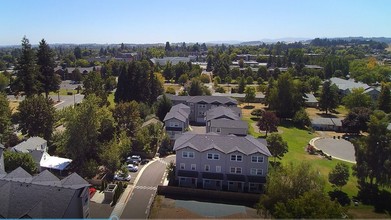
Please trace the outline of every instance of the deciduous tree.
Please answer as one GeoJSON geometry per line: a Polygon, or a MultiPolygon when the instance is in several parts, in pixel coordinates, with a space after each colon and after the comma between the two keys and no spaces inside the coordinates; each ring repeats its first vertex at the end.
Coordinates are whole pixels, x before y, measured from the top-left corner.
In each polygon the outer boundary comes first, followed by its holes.
{"type": "Polygon", "coordinates": [[[372,104],[372,102],[370,97],[368,94],[364,93],[364,89],[362,88],[354,88],[351,93],[345,96],[342,101],[348,109],[352,109],[356,107],[364,107],[369,108],[372,104]]]}
{"type": "Polygon", "coordinates": [[[274,112],[266,111],[264,111],[261,116],[261,117],[257,123],[257,125],[260,131],[266,131],[266,137],[268,133],[269,132],[276,132],[277,130],[277,125],[279,120],[275,114],[274,112]]]}
{"type": "Polygon", "coordinates": [[[19,167],[21,167],[26,171],[31,174],[35,174],[37,171],[37,167],[31,155],[32,154],[14,152],[10,151],[4,151],[4,163],[5,171],[8,173],[14,170],[19,167]]]}
{"type": "Polygon", "coordinates": [[[28,134],[30,137],[35,136],[39,136],[49,141],[51,137],[53,130],[55,110],[53,106],[53,100],[47,99],[41,95],[36,96],[28,97],[19,104],[18,108],[19,112],[17,114],[18,123],[21,130],[23,134],[28,134]]]}
{"type": "Polygon", "coordinates": [[[332,170],[329,174],[328,177],[329,182],[334,185],[340,189],[345,185],[346,185],[349,179],[349,166],[343,163],[337,163],[337,164],[332,170]]]}
{"type": "Polygon", "coordinates": [[[273,133],[268,137],[266,139],[268,146],[269,149],[271,153],[274,158],[274,164],[276,159],[276,158],[281,159],[284,155],[284,154],[288,152],[288,146],[287,142],[282,139],[281,135],[280,135],[276,133],[273,133]]]}
{"type": "Polygon", "coordinates": [[[245,102],[247,102],[249,106],[250,102],[251,102],[255,100],[256,95],[255,88],[251,86],[247,86],[245,90],[245,102]]]}

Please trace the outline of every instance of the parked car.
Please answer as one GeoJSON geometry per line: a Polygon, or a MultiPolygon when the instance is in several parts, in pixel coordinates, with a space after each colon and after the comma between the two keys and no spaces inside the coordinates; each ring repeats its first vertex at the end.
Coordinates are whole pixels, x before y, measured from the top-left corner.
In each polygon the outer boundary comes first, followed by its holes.
{"type": "Polygon", "coordinates": [[[142,159],[140,164],[144,165],[145,164],[149,163],[151,161],[147,159],[142,159]]]}
{"type": "Polygon", "coordinates": [[[128,164],[127,167],[129,171],[133,172],[137,172],[138,170],[138,166],[137,166],[133,164],[128,164]]]}
{"type": "Polygon", "coordinates": [[[114,180],[123,181],[129,181],[131,180],[131,176],[129,173],[128,176],[126,176],[121,172],[116,172],[114,176],[114,180]]]}
{"type": "Polygon", "coordinates": [[[138,164],[140,164],[141,160],[141,156],[137,155],[133,155],[127,158],[127,163],[138,164]]]}

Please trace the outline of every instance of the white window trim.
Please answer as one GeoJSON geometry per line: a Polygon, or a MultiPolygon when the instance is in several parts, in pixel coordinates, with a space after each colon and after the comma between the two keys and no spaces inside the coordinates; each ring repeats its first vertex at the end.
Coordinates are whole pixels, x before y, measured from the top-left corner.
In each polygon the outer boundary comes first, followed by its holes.
{"type": "Polygon", "coordinates": [[[264,163],[264,157],[262,156],[251,156],[251,162],[254,163],[264,163]],[[256,161],[253,161],[253,158],[256,158],[256,161]]]}
{"type": "Polygon", "coordinates": [[[243,171],[241,167],[230,167],[230,173],[233,174],[242,174],[242,170],[243,171]],[[234,172],[232,170],[233,168],[234,172]],[[241,172],[238,172],[239,171],[241,172]]]}
{"type": "Polygon", "coordinates": [[[241,162],[243,162],[243,155],[237,154],[231,154],[230,157],[230,161],[241,162]],[[242,160],[238,160],[238,155],[241,159],[242,160]],[[232,158],[232,156],[235,156],[235,159],[232,158]]]}
{"type": "Polygon", "coordinates": [[[185,163],[180,163],[180,170],[185,170],[186,168],[185,163]]]}
{"type": "Polygon", "coordinates": [[[210,160],[220,160],[220,155],[217,153],[207,153],[207,159],[210,160]],[[209,156],[210,155],[213,157],[209,158],[209,156]],[[216,156],[219,158],[215,159],[215,157],[216,156]]]}
{"type": "Polygon", "coordinates": [[[263,169],[253,168],[250,169],[250,174],[256,176],[263,176],[263,169]]]}

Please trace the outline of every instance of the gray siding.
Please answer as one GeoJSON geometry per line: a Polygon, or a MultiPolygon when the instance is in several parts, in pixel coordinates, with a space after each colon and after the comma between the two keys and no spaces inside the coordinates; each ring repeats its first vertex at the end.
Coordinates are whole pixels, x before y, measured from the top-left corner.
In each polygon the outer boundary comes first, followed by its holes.
{"type": "Polygon", "coordinates": [[[222,127],[220,128],[220,132],[216,132],[218,131],[218,128],[216,127],[211,127],[207,126],[208,128],[207,127],[208,132],[213,132],[218,134],[227,135],[231,134],[240,135],[247,135],[247,130],[249,129],[239,128],[224,128],[222,127]]]}

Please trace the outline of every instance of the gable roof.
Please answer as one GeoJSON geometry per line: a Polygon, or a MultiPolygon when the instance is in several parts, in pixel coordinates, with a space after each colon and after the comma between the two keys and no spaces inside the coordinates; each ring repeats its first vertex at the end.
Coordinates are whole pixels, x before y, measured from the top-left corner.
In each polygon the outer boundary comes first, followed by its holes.
{"type": "Polygon", "coordinates": [[[188,114],[186,115],[189,115],[191,110],[190,111],[190,107],[182,103],[172,106],[170,111],[175,110],[181,109],[182,110],[188,114]]]}
{"type": "Polygon", "coordinates": [[[36,137],[31,137],[25,141],[22,142],[12,148],[13,150],[17,152],[28,153],[29,151],[36,150],[42,150],[41,147],[41,145],[45,144],[48,142],[46,140],[40,137],[34,136],[36,137]]]}
{"type": "Polygon", "coordinates": [[[153,64],[157,64],[157,63],[162,66],[165,65],[166,65],[167,62],[169,62],[173,65],[175,65],[179,63],[179,62],[183,62],[186,63],[190,61],[190,58],[186,57],[166,57],[162,58],[151,58],[150,60],[153,64]]]}
{"type": "MultiPolygon", "coordinates": [[[[239,120],[240,118],[240,113],[234,112],[234,110],[233,109],[223,106],[219,106],[215,108],[213,108],[211,109],[206,112],[206,121],[210,121],[211,120],[221,118],[225,118],[233,120],[239,120]]],[[[240,108],[239,108],[235,109],[237,112],[237,109],[239,109],[240,112],[240,108]]]]}
{"type": "Polygon", "coordinates": [[[318,103],[318,101],[315,96],[311,93],[306,93],[304,96],[305,102],[308,103],[318,103]]]}
{"type": "Polygon", "coordinates": [[[200,152],[202,152],[214,148],[218,147],[220,151],[227,154],[234,151],[239,151],[246,155],[250,155],[256,153],[260,153],[266,156],[271,156],[269,149],[263,144],[255,139],[251,136],[240,137],[233,135],[217,135],[212,133],[203,134],[199,134],[185,133],[177,139],[174,145],[174,149],[175,151],[179,150],[183,148],[189,147],[200,152]]]}
{"type": "Polygon", "coordinates": [[[58,218],[71,217],[76,218],[82,216],[66,216],[72,198],[80,196],[80,190],[90,185],[76,173],[71,174],[62,181],[47,170],[33,177],[24,170],[23,168],[19,167],[5,176],[0,178],[0,216],[7,218],[20,218],[24,217],[35,218],[58,218]]]}
{"type": "Polygon", "coordinates": [[[214,119],[209,122],[211,122],[210,127],[228,128],[249,129],[248,128],[248,123],[244,121],[240,120],[236,120],[222,119],[214,119]]]}
{"type": "MultiPolygon", "coordinates": [[[[196,103],[200,103],[202,102],[210,104],[212,103],[221,104],[226,104],[237,105],[238,101],[234,99],[229,97],[223,96],[179,96],[170,94],[166,94],[166,97],[173,101],[179,102],[196,103]]],[[[161,97],[160,95],[159,98],[161,97]]]]}
{"type": "Polygon", "coordinates": [[[173,118],[177,119],[183,122],[185,122],[188,120],[190,112],[190,107],[187,106],[183,104],[179,104],[171,107],[170,111],[168,112],[163,120],[164,121],[166,121],[173,118]]]}
{"type": "Polygon", "coordinates": [[[331,83],[336,85],[340,90],[349,90],[349,91],[355,88],[362,88],[365,90],[369,88],[370,88],[370,86],[364,83],[360,82],[355,82],[352,80],[347,80],[335,77],[331,77],[333,78],[330,78],[331,83]]]}

